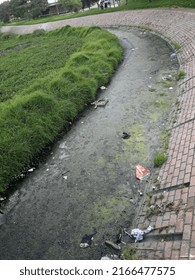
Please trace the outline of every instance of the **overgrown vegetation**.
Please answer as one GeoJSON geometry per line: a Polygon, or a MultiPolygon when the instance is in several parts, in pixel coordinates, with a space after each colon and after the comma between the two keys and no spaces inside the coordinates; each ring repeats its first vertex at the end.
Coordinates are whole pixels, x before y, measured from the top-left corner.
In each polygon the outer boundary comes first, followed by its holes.
{"type": "Polygon", "coordinates": [[[154,159],[154,167],[160,167],[167,159],[167,157],[165,153],[163,152],[159,152],[155,154],[154,159]]]}
{"type": "Polygon", "coordinates": [[[185,71],[184,70],[180,70],[178,73],[177,80],[179,80],[184,79],[185,75],[185,71]]]}
{"type": "Polygon", "coordinates": [[[125,245],[123,248],[122,254],[123,254],[125,260],[138,260],[138,257],[136,253],[136,249],[134,248],[130,245],[125,245]]]}
{"type": "Polygon", "coordinates": [[[165,131],[162,131],[161,136],[160,145],[159,152],[158,150],[154,156],[153,163],[154,161],[154,167],[159,167],[163,165],[167,160],[168,157],[167,157],[166,153],[168,148],[170,136],[170,132],[167,132],[167,130],[163,130],[165,131]]]}
{"type": "Polygon", "coordinates": [[[0,96],[1,100],[0,107],[0,126],[1,130],[0,139],[0,192],[4,191],[10,182],[30,167],[31,162],[40,152],[46,146],[53,142],[56,136],[66,124],[75,120],[79,113],[84,109],[85,105],[91,102],[95,99],[97,89],[102,85],[107,84],[122,57],[122,50],[117,38],[113,35],[97,27],[92,27],[72,28],[68,26],[61,29],[48,32],[44,32],[20,36],[9,36],[1,35],[0,76],[1,81],[0,96]]]}

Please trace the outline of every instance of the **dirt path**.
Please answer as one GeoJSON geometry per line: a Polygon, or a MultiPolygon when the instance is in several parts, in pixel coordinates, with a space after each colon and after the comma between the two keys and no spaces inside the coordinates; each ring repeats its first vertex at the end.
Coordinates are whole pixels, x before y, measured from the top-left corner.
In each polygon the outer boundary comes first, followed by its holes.
{"type": "Polygon", "coordinates": [[[162,39],[147,32],[123,28],[109,30],[118,36],[125,50],[125,58],[106,90],[102,91],[100,97],[109,99],[108,104],[103,108],[89,108],[73,126],[71,130],[54,147],[52,153],[40,167],[27,177],[16,192],[12,195],[4,210],[7,215],[7,221],[0,229],[0,259],[97,259],[111,251],[104,243],[107,239],[115,241],[116,235],[121,227],[130,227],[140,199],[138,190],[144,190],[144,185],[140,185],[135,179],[134,170],[136,164],[140,163],[152,170],[152,160],[154,153],[159,146],[160,133],[168,124],[168,116],[176,99],[177,87],[174,78],[178,65],[176,60],[170,58],[172,51],[162,39]],[[83,235],[92,233],[97,230],[92,246],[85,249],[78,247],[83,235]],[[174,81],[168,82],[162,80],[163,74],[171,74],[174,81]],[[124,131],[129,133],[131,137],[125,141],[121,136],[124,131]]]}

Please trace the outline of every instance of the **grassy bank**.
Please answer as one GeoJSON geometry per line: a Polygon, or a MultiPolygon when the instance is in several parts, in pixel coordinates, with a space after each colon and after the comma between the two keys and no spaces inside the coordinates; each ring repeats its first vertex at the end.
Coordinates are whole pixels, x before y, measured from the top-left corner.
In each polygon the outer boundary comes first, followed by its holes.
{"type": "Polygon", "coordinates": [[[91,102],[95,99],[97,89],[108,82],[122,57],[122,51],[117,38],[113,35],[97,27],[92,27],[72,28],[68,26],[58,30],[47,32],[36,32],[31,35],[15,36],[1,35],[0,76],[2,85],[0,91],[0,127],[1,131],[0,138],[0,192],[5,191],[11,181],[19,176],[29,168],[32,161],[42,150],[47,145],[53,142],[55,138],[66,124],[75,120],[80,112],[84,109],[85,105],[91,102]]]}
{"type": "Polygon", "coordinates": [[[114,7],[101,10],[97,8],[90,9],[83,12],[84,11],[77,13],[67,14],[48,16],[41,18],[33,20],[22,20],[8,24],[6,24],[0,23],[0,25],[25,25],[32,24],[43,23],[60,20],[86,16],[91,15],[103,13],[107,13],[126,10],[140,9],[157,8],[161,8],[172,7],[176,8],[178,7],[191,8],[195,8],[195,1],[193,0],[141,0],[121,0],[120,5],[119,7],[114,7]]]}

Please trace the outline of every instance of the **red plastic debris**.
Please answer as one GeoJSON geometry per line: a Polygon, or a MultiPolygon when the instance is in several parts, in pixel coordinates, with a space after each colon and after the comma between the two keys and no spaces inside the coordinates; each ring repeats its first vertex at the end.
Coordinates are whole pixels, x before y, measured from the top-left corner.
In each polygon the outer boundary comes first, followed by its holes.
{"type": "Polygon", "coordinates": [[[150,174],[150,171],[149,170],[144,168],[143,166],[139,165],[136,166],[135,174],[137,179],[140,180],[147,179],[150,174]]]}

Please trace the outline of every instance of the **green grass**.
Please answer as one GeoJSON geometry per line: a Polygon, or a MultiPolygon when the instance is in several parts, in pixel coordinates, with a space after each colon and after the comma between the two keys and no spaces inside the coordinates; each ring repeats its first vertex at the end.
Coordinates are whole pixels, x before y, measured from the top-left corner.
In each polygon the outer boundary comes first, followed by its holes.
{"type": "Polygon", "coordinates": [[[156,153],[154,157],[154,167],[160,167],[165,161],[166,163],[167,158],[166,154],[163,152],[158,152],[160,153],[156,153]]]}
{"type": "MultiPolygon", "coordinates": [[[[57,15],[45,17],[33,20],[21,20],[10,24],[13,25],[32,24],[48,22],[66,19],[91,15],[103,13],[108,13],[118,11],[137,9],[157,8],[172,7],[174,7],[195,8],[195,1],[193,0],[128,0],[127,6],[126,4],[126,0],[121,0],[121,5],[118,7],[109,8],[102,10],[96,9],[98,8],[88,10],[84,12],[75,13],[71,14],[57,15]]],[[[4,25],[2,22],[0,25],[4,25]]]]}
{"type": "Polygon", "coordinates": [[[185,75],[186,75],[184,70],[180,70],[178,73],[177,80],[179,80],[184,79],[185,75]]]}
{"type": "Polygon", "coordinates": [[[32,162],[47,145],[52,144],[56,137],[66,124],[75,120],[80,112],[85,108],[85,104],[92,102],[95,98],[97,90],[100,86],[108,83],[118,64],[122,58],[122,50],[117,38],[113,35],[98,27],[90,27],[72,28],[68,26],[61,29],[40,34],[40,32],[29,35],[0,37],[1,48],[0,65],[0,88],[0,127],[1,131],[0,138],[0,192],[5,191],[11,181],[27,170],[32,162]]]}

